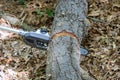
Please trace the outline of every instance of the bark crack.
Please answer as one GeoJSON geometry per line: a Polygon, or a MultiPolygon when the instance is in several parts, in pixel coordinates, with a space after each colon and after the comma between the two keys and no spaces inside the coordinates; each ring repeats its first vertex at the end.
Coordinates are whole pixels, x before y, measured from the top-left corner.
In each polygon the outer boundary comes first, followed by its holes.
{"type": "MultiPolygon", "coordinates": [[[[70,57],[70,63],[73,69],[73,68],[76,75],[78,79],[81,77],[79,75],[78,72],[80,71],[76,70],[75,66],[78,66],[73,64],[73,62],[75,62],[75,61],[73,61],[74,59],[73,56],[77,56],[74,54],[73,49],[70,50],[70,53],[68,53],[70,57]],[[72,53],[72,54],[69,54],[72,53]]],[[[71,45],[75,44],[73,42],[71,42],[71,44],[70,44],[70,48],[72,48],[71,45]]],[[[72,41],[72,40],[71,40],[72,41]]]]}

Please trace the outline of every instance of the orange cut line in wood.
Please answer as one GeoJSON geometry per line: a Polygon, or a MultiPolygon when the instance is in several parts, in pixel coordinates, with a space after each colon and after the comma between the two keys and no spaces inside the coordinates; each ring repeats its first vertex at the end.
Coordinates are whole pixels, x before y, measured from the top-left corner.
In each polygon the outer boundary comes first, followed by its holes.
{"type": "Polygon", "coordinates": [[[69,36],[70,37],[78,40],[78,44],[79,42],[79,40],[76,35],[71,32],[68,32],[64,30],[62,30],[62,31],[55,34],[50,38],[53,39],[63,36],[69,36]]]}

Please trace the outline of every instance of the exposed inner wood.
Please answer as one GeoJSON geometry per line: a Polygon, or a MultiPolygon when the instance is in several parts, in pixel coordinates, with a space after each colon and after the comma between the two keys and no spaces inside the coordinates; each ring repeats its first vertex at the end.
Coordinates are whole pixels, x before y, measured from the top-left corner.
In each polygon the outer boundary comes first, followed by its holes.
{"type": "Polygon", "coordinates": [[[51,39],[55,39],[59,37],[65,36],[69,36],[70,37],[78,40],[78,42],[80,42],[79,39],[74,33],[66,31],[67,30],[62,30],[62,31],[55,34],[51,37],[51,39]]]}

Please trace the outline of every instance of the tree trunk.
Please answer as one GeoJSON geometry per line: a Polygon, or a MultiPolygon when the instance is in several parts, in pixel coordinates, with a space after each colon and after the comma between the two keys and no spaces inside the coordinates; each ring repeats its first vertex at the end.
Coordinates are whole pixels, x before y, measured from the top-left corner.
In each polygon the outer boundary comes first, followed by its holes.
{"type": "Polygon", "coordinates": [[[88,25],[86,21],[87,20],[86,18],[88,7],[87,1],[85,0],[58,0],[58,3],[56,7],[55,13],[55,17],[53,22],[53,26],[51,36],[52,36],[51,39],[48,49],[47,60],[47,65],[46,74],[47,80],[82,80],[81,76],[80,67],[80,47],[81,40],[82,40],[84,36],[87,32],[88,25]]]}

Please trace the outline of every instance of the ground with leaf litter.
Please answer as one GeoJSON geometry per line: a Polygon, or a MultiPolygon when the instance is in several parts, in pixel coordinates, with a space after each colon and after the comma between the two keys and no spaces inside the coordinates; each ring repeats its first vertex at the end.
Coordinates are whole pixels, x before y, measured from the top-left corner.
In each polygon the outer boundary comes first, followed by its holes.
{"type": "MultiPolygon", "coordinates": [[[[120,78],[120,0],[88,0],[89,2],[89,7],[88,18],[91,24],[91,26],[89,30],[88,35],[85,39],[82,44],[87,50],[88,48],[89,54],[86,56],[82,56],[81,59],[81,67],[85,70],[93,77],[97,80],[119,80],[120,78]]],[[[7,31],[0,31],[0,80],[45,80],[46,56],[46,51],[39,50],[35,48],[32,48],[22,42],[22,38],[15,34],[6,32],[7,31]]],[[[10,26],[16,28],[27,30],[36,29],[42,27],[48,28],[50,31],[54,15],[55,1],[53,0],[0,0],[0,14],[2,13],[6,13],[11,15],[14,16],[20,20],[21,25],[25,23],[33,27],[26,26],[14,25],[13,25],[8,22],[4,19],[0,17],[0,25],[5,25],[10,26]]]]}

